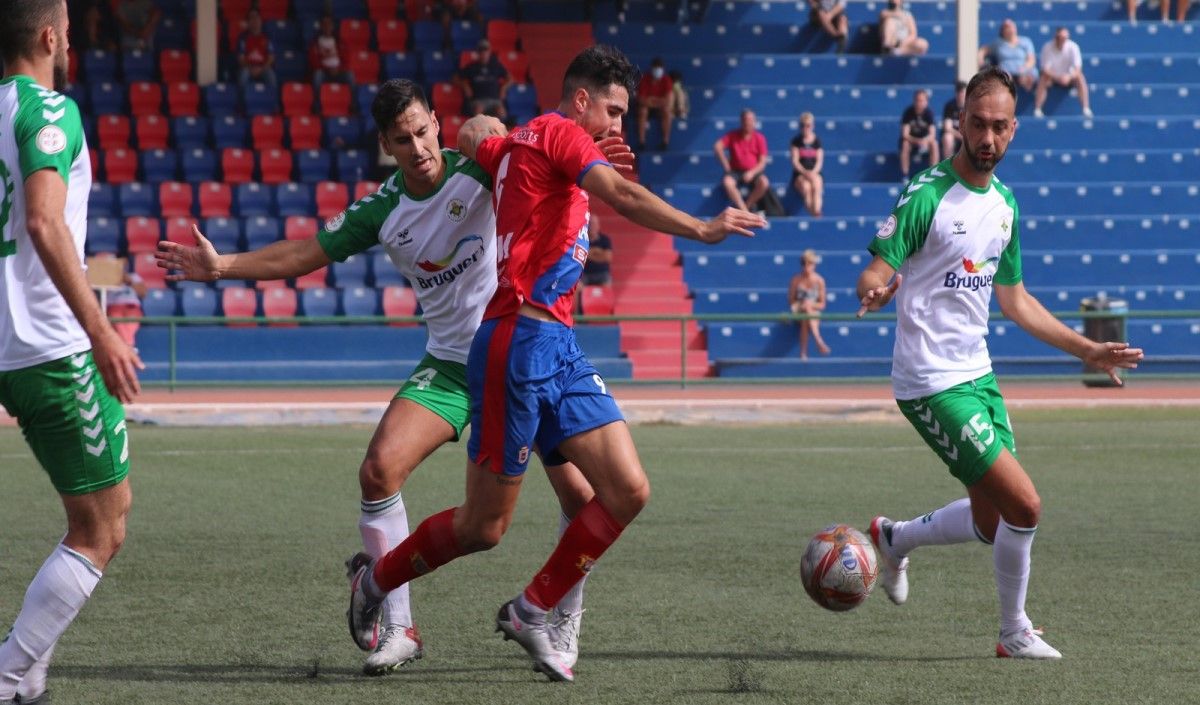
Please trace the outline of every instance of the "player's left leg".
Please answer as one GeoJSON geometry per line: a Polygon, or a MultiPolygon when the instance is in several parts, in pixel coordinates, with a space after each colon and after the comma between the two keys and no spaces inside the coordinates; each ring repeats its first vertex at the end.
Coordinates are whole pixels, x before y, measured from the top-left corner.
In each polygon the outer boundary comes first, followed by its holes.
{"type": "Polygon", "coordinates": [[[1081,105],[1083,116],[1090,118],[1094,115],[1090,108],[1090,100],[1088,83],[1082,71],[1080,71],[1074,79],[1074,83],[1077,89],[1081,105]]]}
{"type": "MultiPolygon", "coordinates": [[[[578,658],[584,591],[589,573],[577,582],[555,606],[548,618],[555,648],[561,653],[568,666],[573,668],[578,658]]],[[[545,467],[547,475],[559,499],[561,510],[558,534],[559,541],[574,517],[595,496],[595,492],[577,467],[569,463],[545,467]]]]}

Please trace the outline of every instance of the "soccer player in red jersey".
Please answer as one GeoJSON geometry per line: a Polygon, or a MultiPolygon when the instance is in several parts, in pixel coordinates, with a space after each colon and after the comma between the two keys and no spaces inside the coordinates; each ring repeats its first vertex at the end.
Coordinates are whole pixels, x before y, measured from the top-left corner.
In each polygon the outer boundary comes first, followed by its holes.
{"type": "Polygon", "coordinates": [[[766,225],[760,216],[732,208],[705,222],[677,210],[617,172],[617,150],[601,151],[596,142],[619,136],[637,71],[620,51],[608,46],[593,46],[580,53],[567,68],[559,110],[540,116],[506,136],[494,118],[476,117],[464,124],[459,136],[460,149],[494,175],[493,201],[497,215],[498,287],[474,340],[468,362],[472,423],[465,503],[427,518],[404,542],[376,561],[360,556],[351,581],[350,630],[356,641],[372,635],[386,593],[460,556],[494,547],[509,526],[531,451],[539,453],[546,464],[568,459],[578,466],[595,490],[595,497],[576,514],[552,554],[520,595],[501,606],[496,628],[527,650],[537,669],[555,681],[572,681],[574,654],[557,649],[556,621],[550,611],[587,572],[649,501],[649,485],[626,424],[604,382],[578,346],[572,327],[572,302],[588,249],[589,194],[601,199],[624,216],[644,227],[714,244],[731,234],[752,235],[750,229],[766,225]]]}

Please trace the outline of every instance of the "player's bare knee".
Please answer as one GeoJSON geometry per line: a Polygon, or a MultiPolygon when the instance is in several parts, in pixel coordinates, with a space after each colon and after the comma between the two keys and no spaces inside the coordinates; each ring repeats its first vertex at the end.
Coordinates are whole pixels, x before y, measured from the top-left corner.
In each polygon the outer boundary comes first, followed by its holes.
{"type": "Polygon", "coordinates": [[[389,497],[393,495],[400,490],[408,474],[394,462],[390,463],[374,451],[370,450],[360,466],[359,475],[361,493],[364,499],[375,501],[389,497]]]}

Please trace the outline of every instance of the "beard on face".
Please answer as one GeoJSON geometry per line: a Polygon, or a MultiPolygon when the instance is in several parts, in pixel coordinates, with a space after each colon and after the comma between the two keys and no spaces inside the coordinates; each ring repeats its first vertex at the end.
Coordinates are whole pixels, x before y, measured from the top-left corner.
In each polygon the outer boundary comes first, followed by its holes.
{"type": "Polygon", "coordinates": [[[973,149],[969,143],[964,140],[963,146],[969,162],[974,169],[981,172],[987,172],[992,171],[1005,155],[1005,151],[1000,151],[992,150],[992,156],[986,159],[979,157],[977,151],[973,149]]]}

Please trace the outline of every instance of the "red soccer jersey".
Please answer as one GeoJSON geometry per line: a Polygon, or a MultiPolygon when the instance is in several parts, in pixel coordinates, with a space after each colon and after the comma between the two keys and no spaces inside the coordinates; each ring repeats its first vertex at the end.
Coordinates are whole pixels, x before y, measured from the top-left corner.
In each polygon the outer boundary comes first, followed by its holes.
{"type": "Polygon", "coordinates": [[[498,273],[498,287],[483,316],[484,320],[515,314],[524,302],[545,310],[565,325],[573,325],[574,291],[588,256],[588,195],[579,185],[592,166],[610,164],[592,139],[580,126],[557,111],[539,116],[503,138],[491,137],[478,146],[476,161],[494,177],[493,203],[496,213],[498,273]]]}

